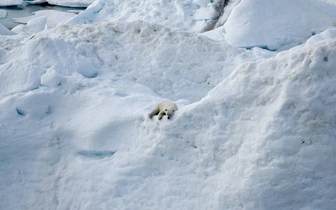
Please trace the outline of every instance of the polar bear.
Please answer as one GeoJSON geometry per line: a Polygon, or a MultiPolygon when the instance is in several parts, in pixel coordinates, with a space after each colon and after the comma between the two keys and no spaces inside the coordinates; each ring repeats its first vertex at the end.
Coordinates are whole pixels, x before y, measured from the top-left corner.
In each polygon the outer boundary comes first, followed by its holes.
{"type": "Polygon", "coordinates": [[[174,113],[174,112],[178,110],[178,109],[177,105],[173,102],[169,100],[164,100],[157,104],[153,110],[148,114],[148,117],[151,119],[154,115],[158,115],[158,119],[161,120],[163,116],[163,115],[167,115],[167,118],[170,119],[174,113]]]}

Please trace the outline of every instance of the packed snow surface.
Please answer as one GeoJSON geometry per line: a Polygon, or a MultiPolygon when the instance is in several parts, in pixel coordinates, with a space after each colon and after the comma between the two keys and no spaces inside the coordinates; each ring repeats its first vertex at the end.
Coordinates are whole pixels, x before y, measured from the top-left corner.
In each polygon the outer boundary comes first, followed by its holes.
{"type": "Polygon", "coordinates": [[[69,7],[86,7],[90,5],[90,4],[94,2],[94,0],[25,0],[27,1],[21,0],[1,0],[0,2],[0,6],[19,6],[25,4],[23,3],[34,4],[48,3],[54,5],[69,7]]]}
{"type": "Polygon", "coordinates": [[[286,49],[303,43],[304,40],[331,27],[335,27],[336,13],[336,4],[326,3],[322,1],[310,0],[285,0],[281,1],[275,0],[256,0],[254,1],[244,0],[234,8],[230,16],[224,26],[226,32],[225,36],[227,41],[234,46],[245,47],[253,47],[257,46],[266,48],[271,50],[286,49]]]}
{"type": "Polygon", "coordinates": [[[219,27],[223,32],[220,36],[224,36],[227,42],[234,46],[248,48],[259,47],[271,50],[284,50],[303,43],[310,37],[323,31],[330,28],[335,27],[336,12],[336,5],[331,3],[320,0],[299,0],[295,1],[289,0],[280,1],[276,0],[255,0],[257,1],[243,0],[229,1],[226,11],[217,7],[223,5],[225,1],[202,1],[194,0],[182,1],[178,0],[166,1],[139,1],[135,0],[121,1],[117,0],[113,1],[97,0],[85,11],[69,22],[83,24],[106,21],[126,21],[143,20],[162,24],[167,26],[174,27],[184,30],[199,31],[206,31],[214,27],[219,27]]]}
{"type": "Polygon", "coordinates": [[[54,27],[58,24],[67,22],[69,20],[75,16],[77,16],[73,13],[65,12],[54,10],[43,10],[35,12],[34,12],[32,16],[23,17],[17,18],[13,18],[14,21],[18,23],[26,23],[26,25],[20,25],[14,28],[13,31],[19,33],[19,32],[34,33],[44,30],[45,28],[49,28],[54,27]]]}
{"type": "Polygon", "coordinates": [[[169,1],[165,0],[154,0],[146,1],[130,0],[126,1],[116,0],[112,1],[98,0],[91,4],[86,11],[79,15],[70,22],[75,23],[90,23],[106,21],[116,21],[131,22],[137,20],[143,20],[145,21],[159,23],[167,26],[174,27],[186,30],[201,31],[205,30],[217,21],[214,20],[218,19],[221,14],[225,0],[208,1],[194,0],[187,0],[183,1],[179,0],[173,0],[169,1]]]}
{"type": "Polygon", "coordinates": [[[7,11],[5,10],[0,9],[0,18],[5,18],[7,15],[7,11]]]}
{"type": "Polygon", "coordinates": [[[46,1],[50,4],[62,6],[73,7],[86,7],[90,5],[90,4],[94,2],[94,0],[48,0],[46,1]]]}
{"type": "Polygon", "coordinates": [[[23,0],[1,0],[0,2],[0,6],[12,6],[21,5],[23,4],[23,0]]]}
{"type": "Polygon", "coordinates": [[[213,9],[224,1],[189,0],[183,1],[109,1],[97,0],[78,16],[66,17],[60,13],[54,15],[39,13],[24,26],[18,26],[11,31],[0,26],[0,209],[219,209],[265,209],[333,209],[336,205],[336,85],[336,35],[330,11],[332,1],[282,1],[278,8],[272,6],[276,1],[253,1],[243,0],[227,5],[229,15],[213,9]],[[157,103],[169,98],[180,107],[171,119],[148,119],[147,115],[157,103]],[[296,18],[296,12],[287,11],[288,26],[274,9],[292,8],[313,23],[302,24],[302,20],[296,18]],[[261,19],[260,15],[271,16],[273,24],[261,19]],[[210,25],[215,27],[205,33],[195,32],[202,28],[210,29],[210,25]],[[287,30],[281,32],[278,28],[287,26],[287,30]],[[246,26],[240,24],[245,20],[249,20],[246,26]],[[306,35],[313,29],[316,34],[306,35]],[[234,39],[230,33],[238,33],[234,39]]]}
{"type": "Polygon", "coordinates": [[[15,34],[13,32],[9,30],[1,24],[0,25],[0,35],[10,35],[15,34]]]}

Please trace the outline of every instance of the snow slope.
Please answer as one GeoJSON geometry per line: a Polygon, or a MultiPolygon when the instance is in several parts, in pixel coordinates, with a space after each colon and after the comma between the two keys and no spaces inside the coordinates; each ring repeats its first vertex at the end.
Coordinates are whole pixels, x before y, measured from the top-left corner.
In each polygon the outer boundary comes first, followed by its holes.
{"type": "Polygon", "coordinates": [[[336,5],[319,0],[299,0],[295,1],[289,0],[282,1],[272,0],[255,0],[257,1],[242,0],[232,11],[231,15],[224,24],[224,28],[226,32],[225,37],[228,43],[235,46],[248,48],[257,46],[266,48],[272,50],[280,50],[287,49],[305,42],[308,38],[329,28],[335,27],[336,12],[336,5]]]}
{"type": "Polygon", "coordinates": [[[2,9],[0,9],[0,18],[5,18],[7,15],[7,11],[2,9]]]}
{"type": "Polygon", "coordinates": [[[12,6],[21,5],[23,4],[23,0],[3,0],[0,2],[0,6],[12,6]]]}
{"type": "MultiPolygon", "coordinates": [[[[25,183],[27,188],[21,190],[23,194],[33,196],[21,203],[14,202],[9,199],[4,200],[4,206],[15,209],[27,206],[33,209],[35,205],[44,206],[55,206],[58,202],[75,209],[83,201],[81,196],[76,203],[66,192],[69,186],[65,184],[57,190],[55,179],[59,179],[56,171],[58,167],[64,167],[59,158],[65,158],[64,166],[71,167],[79,161],[84,161],[82,166],[87,168],[89,163],[99,157],[107,155],[110,160],[118,154],[130,156],[128,145],[138,145],[137,141],[144,141],[137,135],[148,126],[143,125],[147,113],[162,97],[178,101],[180,107],[198,100],[214,87],[244,60],[254,60],[252,53],[230,47],[225,42],[219,43],[199,35],[138,21],[130,23],[104,23],[83,26],[63,25],[28,38],[22,44],[13,37],[5,37],[2,43],[1,76],[1,105],[6,110],[0,122],[8,122],[3,125],[2,134],[2,148],[6,151],[3,162],[11,163],[19,167],[12,170],[4,165],[6,173],[14,174],[18,171],[29,181],[11,183],[11,176],[3,180],[4,188],[9,188],[15,192],[18,187],[25,183]],[[33,132],[26,143],[19,147],[9,142],[23,141],[21,134],[38,128],[39,132],[33,132]],[[43,187],[45,183],[52,184],[49,194],[43,190],[42,196],[29,191],[43,187]],[[36,162],[36,173],[25,169],[24,165],[36,162]],[[16,156],[16,149],[22,150],[22,155],[16,156]],[[30,158],[25,158],[31,151],[35,151],[30,158]],[[30,126],[32,122],[37,123],[35,128],[30,126]],[[35,180],[45,180],[34,185],[35,180]],[[47,157],[36,156],[35,152],[47,157]],[[110,157],[114,152],[118,152],[114,156],[110,157]],[[71,199],[63,203],[63,199],[71,199]],[[23,128],[16,132],[17,127],[23,128]],[[11,122],[18,126],[12,126],[11,122]]],[[[77,177],[77,167],[71,173],[59,176],[69,176],[69,179],[87,182],[77,177]]],[[[152,145],[152,141],[145,141],[143,145],[152,145]]],[[[119,177],[113,176],[117,185],[119,177]]],[[[96,203],[88,203],[92,208],[96,203]]],[[[117,160],[117,165],[124,162],[117,160]]],[[[98,171],[94,168],[87,171],[98,171]]],[[[140,156],[134,156],[136,161],[140,156]]]]}
{"type": "Polygon", "coordinates": [[[98,0],[89,6],[87,10],[83,12],[71,21],[68,23],[78,23],[83,24],[107,21],[117,21],[130,22],[138,20],[141,20],[153,23],[158,23],[162,25],[178,28],[185,30],[203,31],[210,27],[220,17],[225,0],[207,1],[209,0],[183,0],[185,1],[175,0],[170,1],[162,0],[153,0],[147,1],[129,0],[125,1],[115,0],[112,1],[98,0]]]}
{"type": "MultiPolygon", "coordinates": [[[[335,163],[335,127],[335,89],[334,85],[335,79],[334,69],[335,61],[335,40],[305,47],[304,49],[286,52],[266,61],[246,64],[236,69],[234,73],[214,89],[195,109],[190,111],[191,121],[204,122],[204,115],[195,116],[195,113],[213,113],[214,119],[211,126],[207,124],[199,127],[207,127],[199,133],[199,137],[187,136],[191,139],[197,139],[196,143],[208,148],[208,153],[209,162],[219,162],[218,172],[213,181],[214,185],[218,191],[218,209],[331,209],[335,204],[335,178],[330,170],[335,163]]],[[[188,123],[182,118],[182,126],[188,123]]]]}
{"type": "Polygon", "coordinates": [[[0,25],[0,35],[10,35],[15,34],[13,32],[9,30],[1,24],[0,25]]]}
{"type": "Polygon", "coordinates": [[[241,0],[229,1],[227,7],[223,8],[227,1],[199,1],[195,0],[181,1],[144,1],[146,2],[132,0],[124,1],[113,1],[97,0],[86,10],[68,23],[86,24],[105,21],[128,21],[142,20],[190,31],[204,32],[216,28],[224,32],[219,36],[223,36],[228,43],[234,46],[248,48],[259,47],[271,50],[285,50],[303,43],[312,36],[335,26],[336,12],[335,14],[336,7],[335,3],[322,0],[301,0],[295,1],[289,0],[283,1],[271,0],[259,0],[255,1],[245,0],[241,0]]]}
{"type": "MultiPolygon", "coordinates": [[[[116,10],[111,2],[99,0],[68,23],[82,23],[46,27],[46,18],[33,19],[22,29],[16,28],[17,34],[0,36],[0,209],[249,209],[333,209],[336,205],[335,150],[336,122],[335,93],[336,35],[332,27],[308,39],[307,43],[279,52],[272,52],[256,47],[248,50],[229,45],[225,40],[225,29],[221,27],[205,34],[191,32],[192,25],[185,25],[181,28],[172,28],[180,16],[173,13],[170,21],[160,23],[160,17],[147,22],[134,15],[135,21],[115,19],[106,12],[116,10]],[[148,119],[146,115],[156,103],[166,98],[174,100],[180,107],[171,120],[148,119]],[[94,24],[83,24],[91,19],[94,24]]],[[[148,8],[153,11],[162,3],[163,13],[175,9],[171,1],[150,1],[148,8]]],[[[128,1],[120,2],[122,12],[132,9],[128,1]]],[[[199,0],[194,3],[204,7],[208,2],[199,0]]]]}

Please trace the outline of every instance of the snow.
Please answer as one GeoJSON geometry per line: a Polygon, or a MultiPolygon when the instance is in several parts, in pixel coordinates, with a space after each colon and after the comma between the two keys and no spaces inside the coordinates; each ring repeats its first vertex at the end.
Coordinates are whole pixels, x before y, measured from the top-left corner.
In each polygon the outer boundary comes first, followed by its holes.
{"type": "Polygon", "coordinates": [[[70,7],[86,7],[93,3],[95,1],[93,0],[47,0],[48,3],[54,5],[70,7]]]}
{"type": "Polygon", "coordinates": [[[206,6],[208,7],[204,7],[196,11],[194,15],[194,19],[197,20],[203,20],[214,19],[218,17],[219,16],[219,12],[217,11],[216,10],[213,6],[206,6]]]}
{"type": "Polygon", "coordinates": [[[312,44],[320,41],[332,39],[336,38],[336,29],[328,29],[321,33],[311,37],[311,38],[307,40],[307,43],[311,43],[312,44]]]}
{"type": "Polygon", "coordinates": [[[0,209],[219,209],[333,209],[336,204],[335,151],[336,145],[336,85],[336,37],[334,25],[329,25],[333,15],[329,13],[334,7],[331,1],[282,1],[282,5],[272,1],[241,1],[230,4],[226,11],[230,12],[219,17],[215,27],[204,33],[196,32],[207,24],[202,18],[216,17],[211,8],[220,1],[191,0],[183,1],[109,1],[97,0],[82,13],[67,18],[64,13],[38,11],[33,19],[19,19],[28,23],[10,30],[0,27],[0,209]],[[165,99],[174,100],[179,108],[171,120],[148,119],[147,115],[157,103],[165,99]],[[278,10],[291,8],[286,15],[290,21],[286,26],[278,10]],[[274,14],[272,24],[260,20],[270,14],[274,14]],[[313,21],[304,25],[297,15],[313,21]],[[250,26],[239,27],[243,20],[249,20],[250,26]],[[243,35],[248,29],[260,33],[243,35]],[[280,33],[279,27],[288,29],[280,33]],[[305,32],[316,32],[307,36],[305,32]],[[235,30],[237,37],[231,36],[235,30]]]}
{"type": "Polygon", "coordinates": [[[194,0],[188,0],[184,1],[176,0],[169,1],[163,0],[141,1],[136,0],[120,1],[112,1],[98,0],[89,6],[87,10],[83,12],[71,21],[71,23],[83,24],[107,21],[117,21],[130,22],[138,20],[141,20],[153,23],[159,23],[163,25],[185,30],[202,31],[206,30],[209,24],[212,24],[214,19],[217,19],[219,14],[221,13],[221,8],[225,1],[219,0],[213,2],[208,0],[206,5],[204,1],[194,0]]]}
{"type": "Polygon", "coordinates": [[[20,23],[28,23],[25,25],[19,25],[13,29],[14,32],[18,32],[35,33],[39,32],[49,27],[50,28],[54,27],[58,24],[67,22],[67,21],[76,16],[74,13],[64,12],[59,11],[55,10],[44,10],[40,11],[34,12],[32,16],[23,17],[17,18],[13,18],[14,21],[20,23]]]}
{"type": "Polygon", "coordinates": [[[0,9],[0,18],[5,18],[7,15],[7,11],[5,10],[0,9]]]}
{"type": "MultiPolygon", "coordinates": [[[[227,190],[220,197],[227,198],[232,197],[233,203],[237,195],[229,195],[238,188],[240,198],[245,201],[244,206],[248,209],[307,209],[328,209],[327,205],[334,204],[335,185],[328,181],[335,179],[327,174],[330,166],[328,158],[336,154],[333,150],[334,146],[335,126],[334,118],[335,110],[332,106],[334,88],[333,85],[335,77],[331,75],[333,71],[335,48],[336,41],[332,40],[315,46],[306,46],[304,50],[286,52],[266,61],[243,65],[235,70],[225,81],[210,92],[208,97],[202,104],[210,103],[207,107],[217,107],[207,112],[217,113],[213,126],[222,132],[222,139],[236,139],[235,144],[240,144],[238,153],[230,159],[235,165],[224,164],[222,171],[230,170],[229,174],[224,173],[218,176],[218,180],[230,180],[231,184],[223,183],[218,188],[227,190]],[[307,192],[306,196],[298,196],[297,192],[307,192]],[[321,199],[307,201],[307,196],[310,199],[320,197],[321,199]],[[239,162],[244,168],[235,167],[239,162]],[[317,148],[324,151],[315,153],[317,148]],[[260,195],[260,187],[265,190],[260,195]],[[237,84],[244,84],[244,86],[237,86],[237,84]],[[239,133],[242,129],[244,133],[239,133]]],[[[233,150],[223,148],[223,152],[233,150]]],[[[205,106],[200,109],[206,112],[205,106]]],[[[204,137],[210,134],[204,132],[204,137]]],[[[228,156],[221,159],[227,160],[228,156]]]]}
{"type": "Polygon", "coordinates": [[[1,6],[14,6],[21,5],[23,4],[23,0],[1,0],[0,5],[1,6]]]}
{"type": "Polygon", "coordinates": [[[30,1],[26,1],[26,3],[31,4],[40,4],[45,3],[48,1],[46,0],[28,0],[30,1]]]}
{"type": "Polygon", "coordinates": [[[13,32],[9,30],[1,24],[0,25],[0,35],[10,35],[15,34],[13,32]]]}
{"type": "Polygon", "coordinates": [[[73,19],[68,23],[85,24],[107,21],[118,21],[129,22],[137,20],[141,20],[190,31],[203,32],[220,27],[226,32],[223,35],[228,43],[234,46],[248,48],[259,47],[271,50],[284,50],[304,43],[308,38],[329,28],[335,27],[336,9],[336,5],[329,2],[310,0],[287,1],[265,0],[250,1],[246,0],[229,2],[223,14],[221,8],[225,1],[215,1],[212,3],[205,4],[205,1],[167,1],[141,2],[133,0],[125,1],[115,1],[111,2],[102,0],[98,0],[89,6],[89,8],[73,19]]]}
{"type": "Polygon", "coordinates": [[[225,37],[228,43],[235,46],[249,48],[258,46],[273,50],[287,49],[305,42],[308,38],[329,28],[335,27],[336,9],[336,5],[321,1],[309,0],[299,0],[295,1],[289,0],[282,1],[272,0],[258,0],[254,1],[242,0],[232,11],[224,26],[226,32],[225,37]]]}
{"type": "Polygon", "coordinates": [[[0,5],[1,6],[13,6],[22,5],[25,3],[23,2],[30,4],[39,4],[46,3],[46,2],[50,4],[55,5],[69,7],[86,7],[93,3],[95,1],[93,0],[29,0],[25,1],[21,0],[1,0],[0,5]]]}

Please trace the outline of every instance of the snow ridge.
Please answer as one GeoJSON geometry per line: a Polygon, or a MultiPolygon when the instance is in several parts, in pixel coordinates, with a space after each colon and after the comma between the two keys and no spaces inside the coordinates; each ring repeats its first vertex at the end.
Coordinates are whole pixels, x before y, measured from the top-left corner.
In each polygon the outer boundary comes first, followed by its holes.
{"type": "Polygon", "coordinates": [[[221,1],[192,0],[180,1],[109,1],[97,0],[86,10],[65,24],[49,25],[46,17],[30,20],[26,26],[16,29],[16,34],[0,35],[0,176],[0,209],[249,209],[333,209],[336,204],[335,168],[336,104],[336,47],[335,30],[331,20],[334,15],[329,13],[334,5],[321,1],[285,1],[276,9],[292,8],[285,13],[290,17],[298,11],[305,19],[293,19],[285,25],[281,16],[271,15],[274,1],[235,1],[228,4],[221,17],[215,20],[214,4],[221,1]],[[147,114],[155,104],[164,99],[174,100],[179,108],[171,120],[148,119],[147,114]],[[211,21],[217,21],[218,28],[205,33],[195,33],[211,21]],[[317,20],[301,25],[303,20],[309,20],[308,13],[317,20]],[[260,16],[274,18],[269,22],[260,22],[260,16]],[[278,27],[289,29],[280,33],[278,27]],[[300,25],[298,30],[289,27],[300,25]],[[233,28],[233,23],[241,28],[233,28]]]}

